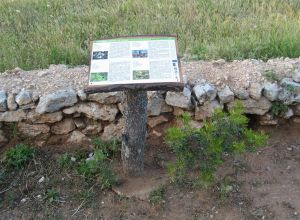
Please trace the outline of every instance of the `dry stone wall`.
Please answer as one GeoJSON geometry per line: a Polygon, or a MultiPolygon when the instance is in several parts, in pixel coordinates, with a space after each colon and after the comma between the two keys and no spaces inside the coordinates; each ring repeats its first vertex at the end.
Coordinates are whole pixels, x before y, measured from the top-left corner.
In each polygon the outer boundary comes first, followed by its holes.
{"type": "MultiPolygon", "coordinates": [[[[37,146],[60,144],[88,144],[95,135],[105,140],[117,138],[121,138],[123,123],[122,113],[123,109],[121,92],[102,93],[87,95],[83,90],[87,77],[87,67],[82,67],[82,73],[79,67],[76,67],[77,80],[82,80],[82,84],[75,83],[70,85],[66,80],[66,87],[43,91],[34,86],[28,86],[33,80],[26,80],[26,73],[30,79],[31,72],[28,73],[19,69],[15,70],[17,74],[12,71],[0,75],[0,145],[10,142],[12,127],[16,128],[18,134],[31,138],[37,146]],[[23,83],[14,84],[16,76],[23,79],[23,83]],[[82,74],[84,78],[80,78],[78,74],[82,74]]],[[[158,129],[162,124],[169,125],[176,121],[176,117],[184,112],[188,112],[193,117],[192,126],[201,127],[204,120],[212,116],[213,111],[218,108],[225,110],[231,109],[235,100],[240,100],[245,109],[245,113],[256,117],[261,125],[276,125],[280,122],[290,120],[300,123],[300,59],[289,60],[280,59],[275,62],[289,63],[279,70],[285,73],[280,75],[274,67],[271,72],[265,68],[261,68],[260,78],[248,79],[249,83],[242,81],[239,88],[239,81],[229,82],[228,78],[222,82],[206,79],[204,74],[192,72],[190,63],[183,63],[186,82],[184,90],[180,92],[162,92],[158,91],[148,92],[148,134],[159,136],[163,136],[163,129],[158,129]],[[277,105],[285,108],[285,113],[275,117],[270,111],[277,105]]],[[[67,73],[68,77],[72,77],[72,69],[59,65],[56,70],[54,65],[46,70],[35,71],[36,76],[42,78],[46,83],[47,77],[51,88],[52,78],[53,74],[49,71],[55,69],[58,75],[67,73]]],[[[235,61],[230,63],[220,60],[201,64],[210,66],[219,70],[222,66],[231,65],[234,72],[234,62],[246,62],[244,61],[235,61]]],[[[247,60],[246,65],[257,65],[268,64],[261,61],[247,60]]],[[[242,79],[246,73],[241,69],[239,73],[242,79]]],[[[232,72],[226,72],[223,77],[229,77],[232,72]]],[[[212,77],[207,74],[207,78],[212,77]]]]}

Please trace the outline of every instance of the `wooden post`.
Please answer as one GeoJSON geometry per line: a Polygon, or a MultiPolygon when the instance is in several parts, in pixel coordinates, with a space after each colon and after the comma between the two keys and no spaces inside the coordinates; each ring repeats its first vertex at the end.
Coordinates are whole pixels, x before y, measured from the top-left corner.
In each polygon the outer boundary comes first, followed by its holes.
{"type": "Polygon", "coordinates": [[[122,139],[122,149],[121,153],[123,168],[124,172],[128,175],[134,176],[138,176],[142,174],[144,169],[144,159],[145,139],[146,133],[147,111],[147,91],[183,91],[184,83],[178,82],[180,83],[162,83],[140,84],[122,84],[118,85],[96,86],[90,86],[84,90],[88,94],[103,92],[122,91],[123,93],[123,105],[124,107],[123,114],[125,122],[124,125],[124,129],[122,139]]]}
{"type": "Polygon", "coordinates": [[[133,176],[138,176],[142,174],[144,169],[144,157],[145,139],[146,133],[147,111],[147,91],[139,90],[123,90],[124,122],[124,129],[122,137],[122,149],[121,153],[124,172],[128,175],[133,176]]]}

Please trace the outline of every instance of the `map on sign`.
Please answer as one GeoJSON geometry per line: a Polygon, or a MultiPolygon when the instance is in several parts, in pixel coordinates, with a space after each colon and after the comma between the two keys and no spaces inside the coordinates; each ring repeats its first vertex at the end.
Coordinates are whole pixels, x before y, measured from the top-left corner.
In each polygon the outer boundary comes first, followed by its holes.
{"type": "Polygon", "coordinates": [[[180,82],[180,72],[177,54],[176,37],[166,36],[150,36],[148,37],[128,37],[100,40],[94,41],[92,47],[90,70],[89,85],[100,85],[121,84],[146,83],[180,82]]]}

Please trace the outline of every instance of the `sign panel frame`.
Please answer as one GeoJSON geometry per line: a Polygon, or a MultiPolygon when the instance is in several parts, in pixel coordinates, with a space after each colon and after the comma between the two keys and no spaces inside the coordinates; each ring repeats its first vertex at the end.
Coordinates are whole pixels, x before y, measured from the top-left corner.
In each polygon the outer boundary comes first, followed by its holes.
{"type": "MultiPolygon", "coordinates": [[[[183,88],[183,80],[181,67],[180,60],[178,56],[178,48],[177,39],[176,35],[138,35],[136,36],[122,36],[111,38],[105,38],[91,42],[91,47],[89,71],[89,76],[88,80],[89,86],[84,90],[88,93],[104,92],[113,91],[119,91],[131,89],[146,90],[173,90],[178,91],[183,88]],[[178,68],[178,76],[176,80],[172,79],[173,80],[156,80],[149,82],[149,78],[147,80],[139,79],[135,83],[131,78],[130,82],[125,80],[125,82],[119,81],[116,83],[112,82],[90,85],[91,75],[93,65],[92,61],[97,62],[94,60],[100,60],[98,63],[101,63],[101,58],[102,59],[108,59],[108,50],[93,51],[94,43],[102,43],[105,47],[105,42],[125,42],[129,42],[142,41],[140,42],[146,41],[147,38],[153,41],[156,40],[175,40],[175,47],[176,57],[177,59],[172,62],[177,62],[177,64],[172,64],[178,68]]],[[[131,49],[128,51],[132,52],[132,61],[135,57],[141,58],[148,57],[148,51],[144,51],[140,49],[136,51],[131,49]]],[[[149,69],[148,73],[144,73],[143,70],[137,72],[137,77],[143,77],[143,74],[149,75],[145,77],[149,77],[150,67],[149,69]]],[[[107,77],[108,71],[106,75],[99,72],[97,77],[107,77]]],[[[116,71],[122,70],[122,66],[120,66],[116,71]]],[[[122,54],[122,51],[117,52],[122,54]]],[[[119,65],[122,65],[121,61],[119,65]]]]}

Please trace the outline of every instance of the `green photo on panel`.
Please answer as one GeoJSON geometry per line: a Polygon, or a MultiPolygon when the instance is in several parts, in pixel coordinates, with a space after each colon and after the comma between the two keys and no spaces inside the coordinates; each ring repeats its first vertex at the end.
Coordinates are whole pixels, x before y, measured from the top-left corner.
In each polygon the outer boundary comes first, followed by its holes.
{"type": "Polygon", "coordinates": [[[91,73],[90,81],[93,82],[98,82],[107,81],[108,75],[108,73],[106,72],[98,72],[96,73],[91,73]]]}

